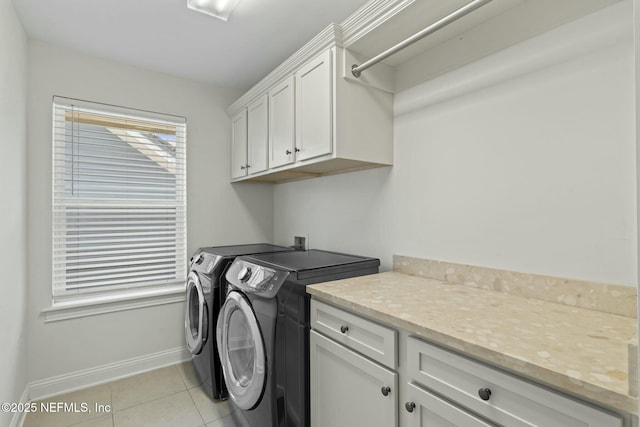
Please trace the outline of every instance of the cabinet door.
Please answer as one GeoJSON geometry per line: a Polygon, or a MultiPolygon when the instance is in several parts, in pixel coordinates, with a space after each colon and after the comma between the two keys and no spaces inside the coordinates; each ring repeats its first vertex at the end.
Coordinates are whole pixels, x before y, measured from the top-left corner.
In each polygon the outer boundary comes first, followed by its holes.
{"type": "Polygon", "coordinates": [[[241,178],[247,174],[247,110],[244,109],[231,118],[232,128],[231,155],[231,178],[234,179],[241,178]]]}
{"type": "Polygon", "coordinates": [[[268,94],[269,98],[269,148],[270,152],[269,163],[269,167],[273,168],[295,162],[295,156],[295,125],[294,121],[295,117],[294,102],[294,77],[291,76],[271,89],[268,94]]]}
{"type": "Polygon", "coordinates": [[[332,131],[333,99],[333,92],[331,58],[331,51],[328,50],[302,67],[296,74],[296,150],[296,160],[304,160],[331,153],[333,145],[332,131]]]}
{"type": "Polygon", "coordinates": [[[268,96],[265,94],[248,106],[248,152],[247,173],[252,174],[264,171],[268,168],[268,96]]]}
{"type": "Polygon", "coordinates": [[[402,424],[412,427],[492,427],[493,425],[480,419],[446,401],[439,398],[431,393],[412,384],[408,384],[407,396],[407,402],[402,403],[404,413],[403,416],[409,421],[402,424]]]}
{"type": "Polygon", "coordinates": [[[333,341],[314,331],[310,332],[311,427],[359,426],[376,427],[397,427],[397,374],[333,341]]]}

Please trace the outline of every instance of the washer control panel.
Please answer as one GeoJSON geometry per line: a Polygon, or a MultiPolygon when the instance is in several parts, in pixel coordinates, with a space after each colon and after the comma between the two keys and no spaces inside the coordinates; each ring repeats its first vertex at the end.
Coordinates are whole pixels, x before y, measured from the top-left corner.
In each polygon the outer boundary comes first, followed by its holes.
{"type": "Polygon", "coordinates": [[[240,258],[236,258],[229,268],[225,276],[228,283],[243,291],[256,294],[260,294],[266,298],[270,298],[276,295],[277,292],[288,276],[290,272],[277,270],[251,263],[240,258]]]}
{"type": "Polygon", "coordinates": [[[248,282],[252,275],[252,270],[250,266],[244,266],[238,275],[238,280],[240,280],[240,282],[248,282]]]}
{"type": "Polygon", "coordinates": [[[211,274],[215,266],[222,257],[216,255],[201,251],[200,252],[196,252],[190,260],[190,269],[193,271],[197,271],[208,275],[211,274]]]}

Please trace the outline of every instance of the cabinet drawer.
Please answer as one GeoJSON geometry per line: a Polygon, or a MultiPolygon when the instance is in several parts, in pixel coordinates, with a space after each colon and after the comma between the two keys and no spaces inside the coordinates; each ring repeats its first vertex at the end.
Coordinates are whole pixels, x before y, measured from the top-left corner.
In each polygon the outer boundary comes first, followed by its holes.
{"type": "Polygon", "coordinates": [[[413,384],[408,384],[407,401],[403,403],[403,409],[408,420],[407,424],[411,427],[430,427],[434,426],[443,427],[494,427],[494,424],[490,424],[461,409],[454,405],[413,384]],[[408,405],[414,405],[409,409],[408,405]]]}
{"type": "Polygon", "coordinates": [[[503,425],[514,426],[575,427],[579,426],[606,427],[622,426],[622,419],[617,416],[536,385],[462,356],[427,343],[410,336],[407,348],[407,371],[410,381],[416,382],[489,419],[503,425]],[[481,389],[491,390],[487,400],[482,400],[479,395],[481,389]]]}
{"type": "Polygon", "coordinates": [[[361,353],[386,366],[395,369],[397,365],[397,334],[395,330],[385,327],[366,319],[312,299],[311,304],[311,327],[315,330],[323,333],[338,342],[361,353]]]}

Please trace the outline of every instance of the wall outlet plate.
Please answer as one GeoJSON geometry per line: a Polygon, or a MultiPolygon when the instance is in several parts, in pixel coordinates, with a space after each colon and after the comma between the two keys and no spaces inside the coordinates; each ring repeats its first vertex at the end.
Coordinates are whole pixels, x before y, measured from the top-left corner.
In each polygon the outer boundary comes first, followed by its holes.
{"type": "Polygon", "coordinates": [[[294,236],[294,248],[297,250],[306,250],[306,238],[304,237],[298,236],[294,236]]]}

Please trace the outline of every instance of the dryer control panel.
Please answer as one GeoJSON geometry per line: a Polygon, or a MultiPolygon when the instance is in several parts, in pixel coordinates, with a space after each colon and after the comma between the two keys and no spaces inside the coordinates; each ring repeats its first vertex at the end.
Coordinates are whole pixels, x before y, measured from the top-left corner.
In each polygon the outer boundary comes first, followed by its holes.
{"type": "Polygon", "coordinates": [[[228,283],[243,291],[248,293],[259,294],[266,298],[273,298],[289,275],[287,271],[278,270],[259,265],[246,261],[239,257],[230,266],[225,276],[228,283]]]}

